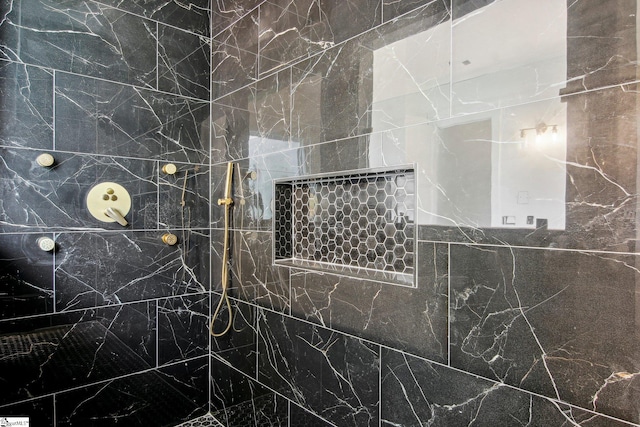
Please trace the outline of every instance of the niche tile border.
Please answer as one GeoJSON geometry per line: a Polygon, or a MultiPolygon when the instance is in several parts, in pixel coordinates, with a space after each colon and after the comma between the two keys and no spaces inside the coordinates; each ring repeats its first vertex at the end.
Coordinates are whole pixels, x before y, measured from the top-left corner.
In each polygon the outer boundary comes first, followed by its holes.
{"type": "Polygon", "coordinates": [[[416,184],[414,168],[410,166],[392,169],[343,172],[338,175],[322,174],[275,180],[274,185],[273,246],[273,264],[328,272],[405,286],[415,287],[416,229],[416,184]]]}

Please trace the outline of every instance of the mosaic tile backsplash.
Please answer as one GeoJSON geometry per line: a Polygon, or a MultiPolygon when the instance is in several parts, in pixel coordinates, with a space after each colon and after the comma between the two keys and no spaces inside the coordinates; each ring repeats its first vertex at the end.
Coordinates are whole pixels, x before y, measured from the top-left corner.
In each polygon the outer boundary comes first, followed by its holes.
{"type": "Polygon", "coordinates": [[[334,177],[311,177],[276,183],[274,240],[276,260],[289,260],[305,267],[335,270],[335,266],[344,268],[341,272],[351,274],[363,274],[369,270],[396,273],[394,281],[409,282],[414,275],[415,193],[415,180],[413,170],[401,170],[353,174],[334,177]]]}

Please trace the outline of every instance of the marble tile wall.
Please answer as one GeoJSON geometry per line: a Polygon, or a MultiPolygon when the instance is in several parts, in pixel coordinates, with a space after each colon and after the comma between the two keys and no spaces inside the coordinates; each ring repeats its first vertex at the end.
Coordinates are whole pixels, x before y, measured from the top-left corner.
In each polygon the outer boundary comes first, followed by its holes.
{"type": "MultiPolygon", "coordinates": [[[[231,334],[212,341],[211,410],[226,410],[245,400],[274,402],[267,411],[256,403],[255,416],[271,416],[271,425],[368,426],[475,425],[640,426],[640,297],[637,242],[638,176],[638,3],[633,1],[581,0],[568,2],[507,0],[243,1],[212,3],[212,82],[211,151],[212,199],[221,198],[227,160],[235,162],[231,295],[236,316],[231,334]],[[273,179],[413,164],[418,178],[417,288],[408,288],[329,273],[273,265],[273,179]]],[[[214,205],[211,211],[212,237],[222,233],[222,209],[214,205]]],[[[212,272],[220,268],[221,243],[213,243],[212,272]]],[[[212,278],[214,301],[219,298],[220,282],[212,278]]]]}
{"type": "Polygon", "coordinates": [[[210,67],[210,7],[208,1],[157,1],[3,0],[0,21],[0,345],[0,415],[29,415],[33,425],[173,425],[205,413],[208,407],[209,345],[207,330],[210,293],[209,143],[210,67]],[[89,214],[84,203],[88,192],[96,183],[116,181],[128,190],[133,201],[126,229],[117,224],[100,222],[89,214]],[[40,237],[54,238],[57,248],[52,252],[41,252],[35,241],[40,237]],[[39,167],[34,160],[42,153],[51,153],[56,160],[52,168],[39,167]],[[178,236],[178,245],[166,246],[160,239],[166,231],[178,236]],[[160,168],[170,161],[179,169],[175,175],[165,175],[160,168]]]}

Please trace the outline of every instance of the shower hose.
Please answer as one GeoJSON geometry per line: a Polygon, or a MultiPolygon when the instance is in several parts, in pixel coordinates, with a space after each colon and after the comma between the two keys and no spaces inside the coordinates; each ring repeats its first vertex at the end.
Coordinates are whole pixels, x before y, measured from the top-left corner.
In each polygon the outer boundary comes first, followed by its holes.
{"type": "Polygon", "coordinates": [[[228,294],[229,268],[229,232],[230,212],[233,201],[231,197],[231,188],[233,172],[233,162],[227,163],[227,169],[224,199],[218,199],[218,205],[224,205],[224,227],[223,250],[221,274],[221,281],[222,295],[213,314],[209,327],[210,333],[213,337],[219,337],[224,335],[231,329],[232,323],[232,310],[228,294]],[[226,326],[223,331],[216,333],[214,330],[214,324],[224,304],[226,305],[228,316],[228,321],[226,326]]]}

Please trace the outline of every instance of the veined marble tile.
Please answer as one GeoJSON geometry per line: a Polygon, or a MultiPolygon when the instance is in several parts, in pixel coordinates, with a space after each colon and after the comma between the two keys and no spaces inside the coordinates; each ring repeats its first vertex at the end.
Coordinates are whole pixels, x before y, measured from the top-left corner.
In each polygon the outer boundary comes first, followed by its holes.
{"type": "Polygon", "coordinates": [[[378,377],[380,368],[378,347],[324,328],[315,326],[263,310],[259,313],[258,324],[259,332],[258,381],[283,394],[308,410],[338,425],[378,426],[379,402],[378,377]]]}
{"type": "Polygon", "coordinates": [[[434,360],[446,362],[448,350],[447,326],[448,296],[448,249],[446,245],[418,242],[418,270],[417,289],[381,283],[369,282],[354,278],[294,270],[291,277],[292,286],[292,315],[314,322],[326,327],[355,335],[434,360]]]}
{"type": "Polygon", "coordinates": [[[288,426],[288,401],[252,379],[241,374],[213,357],[211,373],[211,411],[215,418],[227,425],[241,425],[247,423],[254,425],[280,426],[284,427],[288,426]]]}
{"type": "Polygon", "coordinates": [[[260,27],[259,34],[260,56],[259,74],[267,73],[295,59],[309,55],[340,43],[380,24],[382,7],[381,1],[352,0],[345,2],[318,1],[308,0],[296,1],[268,0],[260,5],[260,27]]]}
{"type": "Polygon", "coordinates": [[[207,103],[119,84],[63,73],[56,73],[56,149],[87,153],[206,163],[209,157],[208,126],[209,109],[207,103]]]}
{"type": "Polygon", "coordinates": [[[204,165],[182,164],[177,164],[178,171],[174,175],[169,175],[160,171],[159,178],[159,201],[159,223],[161,227],[172,228],[208,228],[210,223],[209,178],[209,166],[204,165]]]}
{"type": "MultiPolygon", "coordinates": [[[[404,14],[420,8],[420,7],[434,3],[438,4],[438,8],[441,10],[445,9],[451,11],[451,4],[452,0],[404,0],[400,1],[396,0],[383,0],[383,20],[386,22],[395,19],[404,14]]],[[[461,0],[472,2],[476,4],[477,0],[461,0]]]]}
{"type": "Polygon", "coordinates": [[[290,68],[263,79],[235,93],[218,99],[212,106],[212,145],[211,156],[213,162],[217,162],[255,156],[285,149],[291,147],[290,138],[290,68]]]}
{"type": "Polygon", "coordinates": [[[155,303],[140,303],[137,304],[11,321],[2,322],[3,335],[0,340],[1,382],[5,384],[0,404],[6,404],[68,389],[147,369],[155,358],[155,303]]]}
{"type": "Polygon", "coordinates": [[[232,285],[239,298],[277,311],[288,312],[290,307],[289,296],[289,269],[272,265],[273,261],[272,235],[270,232],[242,231],[237,230],[232,233],[233,244],[232,261],[232,285]]]}
{"type": "Polygon", "coordinates": [[[0,26],[2,37],[0,48],[0,57],[30,64],[133,84],[144,87],[155,87],[156,69],[156,23],[98,3],[76,0],[46,1],[32,0],[9,0],[5,8],[7,12],[0,26]]]}
{"type": "Polygon", "coordinates": [[[209,340],[207,329],[209,317],[209,295],[205,293],[196,295],[187,295],[158,301],[158,365],[162,365],[207,354],[208,350],[209,340]]]}
{"type": "Polygon", "coordinates": [[[209,27],[210,7],[209,0],[188,0],[188,1],[176,0],[101,0],[101,2],[118,8],[124,10],[137,14],[198,34],[205,36],[209,36],[209,27]]]}
{"type": "Polygon", "coordinates": [[[621,427],[628,424],[534,395],[483,379],[387,349],[382,349],[382,391],[381,396],[382,426],[413,425],[424,425],[443,426],[476,424],[481,425],[501,425],[608,426],[621,427]]]}
{"type": "MultiPolygon", "coordinates": [[[[196,418],[198,413],[203,413],[208,412],[209,403],[207,390],[209,371],[209,361],[208,357],[200,357],[181,363],[176,363],[160,367],[157,372],[162,378],[172,386],[173,390],[168,393],[172,394],[177,392],[191,400],[199,408],[189,414],[189,419],[196,418]]],[[[177,393],[174,397],[178,398],[177,393]]]]}
{"type": "Polygon", "coordinates": [[[0,318],[5,319],[45,313],[53,311],[53,253],[42,251],[38,246],[37,240],[42,237],[53,239],[53,234],[0,234],[0,261],[0,318]]]}
{"type": "Polygon", "coordinates": [[[47,149],[53,148],[53,72],[35,67],[0,60],[0,145],[47,149]]]}
{"type": "MultiPolygon", "coordinates": [[[[231,312],[231,326],[227,333],[217,337],[211,336],[211,354],[213,359],[217,359],[217,363],[224,363],[252,378],[256,378],[257,350],[256,307],[230,298],[231,312]]],[[[225,301],[221,299],[221,295],[217,293],[211,293],[211,317],[210,322],[214,320],[214,331],[220,335],[229,325],[229,312],[225,301]],[[221,303],[218,315],[213,319],[216,309],[221,303]]],[[[233,290],[228,294],[233,295],[233,290]]]]}
{"type": "Polygon", "coordinates": [[[245,15],[261,2],[263,0],[211,0],[211,12],[212,16],[211,31],[213,37],[225,29],[245,15]]]}
{"type": "Polygon", "coordinates": [[[102,182],[117,182],[129,192],[132,202],[132,209],[126,216],[130,229],[157,228],[157,191],[156,162],[151,161],[77,155],[57,152],[53,154],[56,162],[53,168],[45,168],[38,165],[35,159],[41,152],[21,149],[1,148],[0,153],[0,191],[4,200],[0,204],[0,229],[6,231],[26,229],[42,229],[59,230],[65,228],[122,230],[122,226],[115,223],[102,222],[92,216],[86,206],[86,196],[93,186],[102,182]],[[7,203],[10,194],[11,203],[7,203]]]}
{"type": "Polygon", "coordinates": [[[161,90],[208,101],[211,95],[209,90],[211,66],[210,61],[211,54],[210,49],[211,45],[210,39],[204,36],[197,36],[168,26],[160,25],[158,32],[158,89],[161,90]]]}
{"type": "Polygon", "coordinates": [[[237,21],[231,28],[225,30],[212,39],[212,101],[253,82],[257,79],[258,55],[258,11],[256,10],[237,21]]]}
{"type": "Polygon", "coordinates": [[[633,422],[639,422],[638,391],[639,352],[635,308],[638,276],[636,256],[549,250],[452,245],[450,265],[451,279],[450,308],[451,366],[535,392],[568,403],[633,422]]]}
{"type": "Polygon", "coordinates": [[[209,243],[208,232],[176,232],[179,238],[179,243],[173,247],[165,244],[161,241],[162,231],[146,231],[142,232],[101,233],[63,233],[59,235],[57,241],[60,248],[56,256],[56,306],[58,311],[105,305],[119,304],[123,302],[208,291],[209,276],[208,249],[209,243]]]}
{"type": "Polygon", "coordinates": [[[56,395],[56,409],[57,425],[64,426],[80,425],[109,426],[117,422],[129,425],[158,425],[178,423],[197,417],[205,413],[206,409],[176,390],[174,384],[179,388],[183,387],[182,379],[163,374],[154,370],[139,375],[129,376],[56,395]]]}

